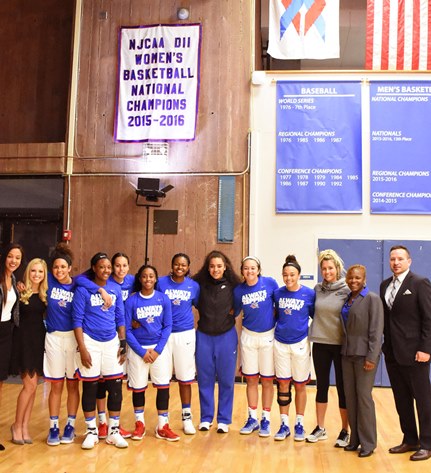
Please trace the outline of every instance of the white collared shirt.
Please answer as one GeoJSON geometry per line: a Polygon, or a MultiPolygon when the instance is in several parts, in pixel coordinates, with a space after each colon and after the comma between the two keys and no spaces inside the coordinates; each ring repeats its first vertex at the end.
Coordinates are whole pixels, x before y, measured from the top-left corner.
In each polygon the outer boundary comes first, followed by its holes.
{"type": "Polygon", "coordinates": [[[7,300],[5,304],[3,302],[3,305],[1,315],[1,322],[3,322],[10,321],[12,317],[12,310],[15,303],[17,299],[17,297],[13,287],[11,287],[9,291],[8,289],[7,296],[7,300]]]}
{"type": "Polygon", "coordinates": [[[400,274],[397,276],[393,275],[393,279],[391,283],[388,286],[385,293],[385,301],[388,303],[390,295],[393,289],[393,282],[395,278],[395,276],[398,280],[398,286],[396,289],[394,297],[396,297],[397,294],[403,282],[410,270],[409,269],[404,272],[400,274]]]}

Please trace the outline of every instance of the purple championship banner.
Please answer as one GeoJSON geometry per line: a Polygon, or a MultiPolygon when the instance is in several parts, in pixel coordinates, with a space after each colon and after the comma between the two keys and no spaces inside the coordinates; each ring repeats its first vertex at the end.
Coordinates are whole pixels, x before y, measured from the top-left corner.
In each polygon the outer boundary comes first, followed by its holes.
{"type": "Polygon", "coordinates": [[[370,85],[370,189],[371,214],[431,214],[431,161],[430,157],[431,141],[430,121],[431,113],[431,82],[419,81],[372,81],[370,85]]]}
{"type": "Polygon", "coordinates": [[[362,213],[361,114],[361,87],[359,82],[296,82],[278,81],[277,86],[276,125],[277,136],[276,149],[276,213],[362,213]]]}
{"type": "Polygon", "coordinates": [[[188,24],[186,25],[159,25],[128,27],[121,27],[119,34],[119,48],[116,115],[114,136],[115,142],[180,141],[190,141],[195,139],[200,77],[201,24],[188,24]]]}

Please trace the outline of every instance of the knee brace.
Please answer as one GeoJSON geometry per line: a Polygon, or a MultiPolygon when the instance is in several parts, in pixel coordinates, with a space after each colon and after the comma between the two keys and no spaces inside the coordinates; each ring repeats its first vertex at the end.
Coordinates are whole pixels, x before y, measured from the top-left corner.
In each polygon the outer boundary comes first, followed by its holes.
{"type": "Polygon", "coordinates": [[[132,400],[134,408],[140,407],[144,407],[145,405],[145,391],[141,392],[133,392],[132,396],[132,400]]]}
{"type": "Polygon", "coordinates": [[[105,380],[100,380],[98,381],[97,392],[97,399],[105,399],[106,395],[106,387],[105,380]]]}
{"type": "Polygon", "coordinates": [[[108,396],[107,405],[109,411],[120,411],[122,402],[122,379],[111,379],[105,381],[108,392],[108,396]]]}
{"type": "Polygon", "coordinates": [[[91,412],[95,410],[96,406],[96,398],[98,381],[83,381],[82,386],[83,384],[82,398],[81,402],[82,404],[82,408],[84,412],[91,412]]]}
{"type": "Polygon", "coordinates": [[[168,387],[163,389],[157,389],[156,404],[156,406],[157,410],[162,411],[166,411],[168,410],[169,402],[169,391],[168,387]]]}
{"type": "Polygon", "coordinates": [[[281,392],[280,389],[279,385],[277,385],[277,403],[281,406],[287,406],[291,403],[292,399],[292,395],[291,390],[292,382],[289,386],[289,391],[287,392],[281,392]]]}

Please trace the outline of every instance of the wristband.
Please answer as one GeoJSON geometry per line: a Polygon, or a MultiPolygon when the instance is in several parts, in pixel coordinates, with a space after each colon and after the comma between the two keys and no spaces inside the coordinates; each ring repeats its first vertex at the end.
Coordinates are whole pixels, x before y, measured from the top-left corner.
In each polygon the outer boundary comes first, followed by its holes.
{"type": "Polygon", "coordinates": [[[126,340],[124,339],[120,339],[120,355],[125,355],[126,353],[126,340]]]}

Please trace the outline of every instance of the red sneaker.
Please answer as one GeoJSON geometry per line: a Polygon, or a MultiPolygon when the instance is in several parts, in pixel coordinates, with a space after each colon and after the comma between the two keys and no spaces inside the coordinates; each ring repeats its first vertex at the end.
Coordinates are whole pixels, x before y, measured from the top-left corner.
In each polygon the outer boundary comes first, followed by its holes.
{"type": "Polygon", "coordinates": [[[166,440],[171,441],[177,441],[180,439],[179,435],[175,434],[170,428],[168,422],[167,425],[166,423],[162,429],[160,429],[156,428],[156,436],[157,438],[166,440]]]}
{"type": "Polygon", "coordinates": [[[119,427],[119,431],[120,435],[124,438],[128,438],[132,437],[132,433],[126,430],[120,425],[119,427]]]}
{"type": "Polygon", "coordinates": [[[132,440],[142,440],[145,435],[145,426],[142,421],[136,421],[135,425],[135,429],[131,435],[132,440]]]}
{"type": "Polygon", "coordinates": [[[108,434],[108,427],[107,423],[99,423],[98,430],[98,438],[103,439],[107,438],[108,434]]]}

